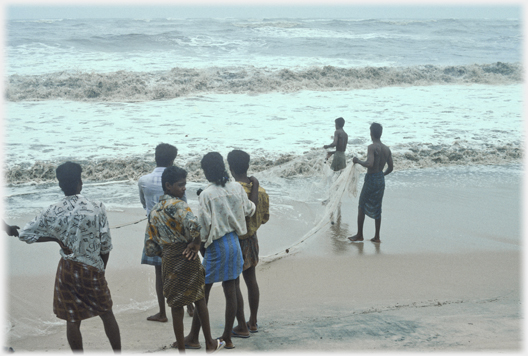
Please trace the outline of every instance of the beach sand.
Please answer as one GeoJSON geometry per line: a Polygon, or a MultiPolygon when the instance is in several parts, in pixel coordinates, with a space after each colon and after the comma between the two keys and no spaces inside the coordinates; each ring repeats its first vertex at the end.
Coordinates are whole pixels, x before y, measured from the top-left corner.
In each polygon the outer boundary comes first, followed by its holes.
{"type": "MultiPolygon", "coordinates": [[[[321,203],[306,204],[292,203],[291,211],[296,223],[286,214],[272,214],[270,221],[259,230],[260,250],[273,251],[273,246],[281,247],[276,260],[258,264],[257,275],[260,289],[259,330],[248,339],[234,339],[235,349],[221,352],[288,351],[500,351],[513,352],[522,350],[521,249],[521,178],[502,184],[453,184],[447,181],[431,183],[422,177],[419,184],[388,184],[384,200],[381,245],[370,242],[350,243],[346,237],[354,234],[356,228],[357,198],[343,199],[340,219],[325,225],[315,234],[297,243],[308,230],[321,209],[321,203]]],[[[6,284],[8,331],[4,344],[18,351],[69,351],[64,322],[52,316],[52,301],[54,272],[59,259],[57,247],[50,244],[30,246],[12,239],[7,247],[11,253],[6,284]],[[48,320],[46,328],[36,331],[31,319],[48,320]]],[[[121,331],[123,352],[175,352],[169,345],[175,341],[170,314],[168,323],[149,322],[145,319],[156,312],[153,268],[139,264],[145,221],[112,230],[114,247],[107,270],[107,278],[114,302],[114,309],[121,331]]],[[[82,321],[81,330],[86,351],[110,351],[99,317],[82,321]]],[[[221,336],[224,320],[224,299],[222,289],[217,283],[211,293],[209,307],[213,337],[221,336]]],[[[144,213],[140,208],[108,212],[112,227],[143,219],[144,213]]],[[[366,218],[365,237],[373,237],[373,220],[366,218]]],[[[190,329],[191,317],[184,318],[186,332],[190,329]]],[[[202,350],[187,350],[189,354],[205,352],[202,335],[202,350]]],[[[31,217],[22,217],[17,223],[22,224],[31,217]]],[[[241,281],[243,296],[248,295],[241,281]]],[[[249,317],[246,297],[246,316],[249,317]]]]}

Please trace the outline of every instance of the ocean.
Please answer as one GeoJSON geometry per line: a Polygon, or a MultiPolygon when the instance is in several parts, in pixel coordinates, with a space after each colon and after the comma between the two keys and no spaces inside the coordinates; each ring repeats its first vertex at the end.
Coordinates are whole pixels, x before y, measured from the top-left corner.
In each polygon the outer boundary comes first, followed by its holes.
{"type": "Polygon", "coordinates": [[[393,150],[395,170],[456,165],[520,163],[522,156],[522,33],[520,20],[463,19],[395,20],[277,19],[65,19],[54,20],[10,20],[6,27],[6,132],[4,136],[6,197],[6,218],[11,217],[22,209],[43,207],[41,195],[56,190],[54,168],[65,160],[75,160],[85,166],[84,179],[88,184],[113,183],[113,193],[104,199],[111,205],[140,206],[133,187],[138,177],[152,170],[154,147],[161,142],[173,143],[180,150],[176,163],[186,168],[195,181],[205,181],[198,165],[201,155],[216,150],[224,155],[234,148],[246,150],[252,157],[252,171],[256,173],[291,162],[287,169],[275,169],[277,177],[312,177],[320,172],[320,148],[332,141],[335,117],[344,117],[349,138],[348,157],[365,155],[369,139],[369,124],[376,121],[384,126],[383,141],[393,150]]]}
{"type": "MultiPolygon", "coordinates": [[[[83,195],[104,202],[110,212],[140,207],[136,179],[154,169],[154,147],[163,141],[179,148],[175,164],[189,171],[188,192],[206,185],[199,161],[206,152],[217,151],[225,156],[233,149],[243,149],[251,155],[250,174],[255,175],[270,194],[271,214],[287,216],[306,234],[324,213],[320,203],[329,196],[323,145],[331,144],[336,117],[343,117],[349,138],[347,157],[365,158],[370,139],[369,126],[374,121],[383,125],[382,141],[392,149],[395,170],[387,179],[387,192],[425,182],[432,185],[467,187],[499,185],[509,181],[520,186],[523,172],[523,106],[522,25],[520,19],[429,19],[411,20],[274,18],[270,19],[215,18],[207,19],[67,19],[11,20],[6,22],[4,137],[4,218],[7,222],[34,215],[62,196],[55,179],[55,167],[68,159],[83,165],[83,195]],[[309,220],[291,208],[305,204],[315,213],[309,220]]],[[[60,325],[48,309],[39,324],[26,324],[13,315],[7,328],[11,338],[23,338],[46,325],[60,325]],[[14,330],[14,323],[26,326],[14,330]]],[[[294,233],[288,241],[260,246],[262,258],[273,256],[302,238],[294,233]]],[[[118,305],[117,311],[155,306],[153,300],[118,305]]],[[[10,274],[18,274],[20,261],[10,260],[10,274]]],[[[509,249],[511,244],[492,243],[481,246],[509,249]]],[[[191,208],[197,207],[196,195],[189,193],[191,208]]]]}

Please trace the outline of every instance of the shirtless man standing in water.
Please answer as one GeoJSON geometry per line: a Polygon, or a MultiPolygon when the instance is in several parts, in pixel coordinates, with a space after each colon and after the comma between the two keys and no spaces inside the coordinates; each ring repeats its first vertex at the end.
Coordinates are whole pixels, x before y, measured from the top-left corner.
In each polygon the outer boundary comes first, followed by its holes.
{"type": "Polygon", "coordinates": [[[381,142],[382,127],[379,123],[374,123],[370,126],[371,138],[373,143],[368,146],[367,161],[360,161],[357,157],[353,157],[353,163],[357,163],[367,168],[367,172],[359,201],[357,222],[358,226],[358,231],[356,235],[349,237],[352,242],[358,242],[363,241],[363,227],[365,215],[375,219],[375,235],[371,242],[380,243],[381,210],[382,202],[385,186],[384,176],[392,172],[393,168],[393,162],[391,152],[389,148],[381,142]],[[389,166],[383,171],[385,164],[389,166]]]}
{"type": "Polygon", "coordinates": [[[336,130],[334,134],[334,141],[329,145],[325,145],[324,148],[325,149],[332,147],[336,147],[336,151],[328,152],[326,160],[332,155],[334,156],[331,166],[332,171],[339,171],[346,168],[346,160],[345,151],[347,146],[348,140],[348,135],[343,129],[345,121],[342,117],[335,119],[335,126],[336,130]]]}

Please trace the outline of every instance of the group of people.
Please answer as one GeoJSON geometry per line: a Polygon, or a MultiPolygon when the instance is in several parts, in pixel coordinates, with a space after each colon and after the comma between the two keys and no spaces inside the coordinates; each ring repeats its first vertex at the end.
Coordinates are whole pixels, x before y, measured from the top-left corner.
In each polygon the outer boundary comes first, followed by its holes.
{"type": "MultiPolygon", "coordinates": [[[[269,220],[269,197],[256,178],[247,176],[250,159],[249,153],[234,149],[226,157],[233,180],[229,178],[223,158],[218,152],[210,152],[203,156],[200,164],[209,185],[197,191],[200,211],[196,216],[188,205],[186,193],[187,171],[174,165],[178,150],[173,145],[162,143],[157,146],[155,152],[156,167],[153,172],[140,178],[138,182],[140,200],[147,213],[147,223],[141,263],[155,266],[155,281],[159,312],[146,319],[151,321],[168,322],[164,300],[170,306],[176,342],[171,345],[181,351],[200,348],[199,333],[202,328],[207,352],[234,348],[232,337],[247,338],[258,331],[257,316],[260,295],[255,272],[259,259],[259,247],[256,233],[260,226],[269,220]],[[216,282],[222,282],[225,299],[225,324],[222,336],[216,340],[212,338],[207,304],[212,286],[216,282]],[[246,321],[239,277],[241,273],[247,286],[250,318],[246,321]],[[185,305],[193,320],[188,336],[184,336],[183,318],[185,305]]],[[[65,162],[56,169],[56,176],[65,197],[37,216],[18,233],[18,226],[3,225],[8,234],[28,243],[39,242],[55,242],[59,244],[61,257],[55,280],[53,310],[57,317],[67,321],[67,341],[74,352],[83,348],[80,326],[82,320],[96,316],[102,319],[105,332],[114,351],[122,350],[119,327],[112,311],[112,298],[104,275],[112,245],[110,231],[104,204],[89,200],[82,195],[82,166],[73,162],[65,162]]],[[[363,224],[366,214],[375,220],[376,232],[372,242],[380,243],[381,205],[385,186],[384,177],[393,170],[391,150],[380,141],[382,126],[374,122],[370,128],[372,144],[368,146],[367,160],[361,161],[355,156],[352,161],[368,168],[358,207],[358,233],[348,239],[354,242],[363,241],[363,224]]],[[[333,155],[332,170],[341,172],[346,166],[345,151],[349,137],[343,129],[345,122],[342,117],[335,120],[334,141],[323,148],[335,147],[336,151],[328,153],[327,159],[333,155]]]]}
{"type": "Polygon", "coordinates": [[[173,166],[177,153],[176,147],[168,144],[161,144],[156,147],[156,167],[153,172],[140,178],[138,182],[140,199],[147,212],[148,220],[142,263],[154,265],[156,269],[156,287],[160,312],[146,319],[153,321],[167,322],[165,310],[165,298],[171,309],[176,342],[172,345],[180,350],[200,348],[199,333],[201,327],[206,343],[206,349],[234,348],[232,337],[248,338],[250,334],[258,332],[257,315],[260,295],[255,272],[258,261],[259,246],[256,233],[259,227],[269,220],[269,197],[256,178],[247,176],[250,159],[249,153],[239,150],[232,150],[227,157],[230,171],[235,181],[230,180],[222,156],[217,152],[209,152],[201,159],[201,167],[209,184],[206,189],[197,192],[201,212],[196,217],[187,204],[186,189],[186,170],[173,166]],[[211,288],[215,282],[222,282],[226,305],[224,333],[216,342],[211,337],[207,304],[211,288]],[[248,290],[249,320],[245,319],[243,299],[240,287],[240,273],[244,278],[248,290]],[[185,305],[193,319],[190,333],[184,337],[183,318],[185,305]],[[199,252],[203,258],[202,264],[197,258],[199,252]],[[236,318],[238,325],[233,327],[236,318]]]}
{"type": "MultiPolygon", "coordinates": [[[[206,179],[211,183],[199,193],[200,213],[195,215],[185,201],[187,171],[173,165],[178,151],[170,144],[161,144],[156,147],[156,169],[139,180],[140,199],[148,213],[142,262],[156,265],[156,291],[161,293],[160,312],[147,320],[166,321],[165,298],[171,310],[176,341],[172,346],[183,352],[187,349],[200,349],[199,333],[202,328],[206,352],[215,352],[224,348],[234,348],[232,337],[248,338],[250,334],[258,332],[257,314],[260,295],[254,269],[258,263],[258,240],[256,234],[258,228],[269,220],[269,197],[256,178],[247,176],[250,157],[245,151],[232,150],[227,158],[234,181],[229,178],[222,156],[216,152],[209,152],[200,160],[206,179]],[[212,339],[207,304],[212,284],[222,282],[226,303],[224,332],[220,338],[212,339]],[[246,322],[239,277],[242,273],[247,286],[251,318],[246,322]],[[188,335],[184,336],[183,319],[185,306],[194,305],[192,326],[188,335]],[[155,263],[152,257],[158,257],[159,267],[155,263]],[[199,252],[203,258],[202,264],[198,256],[199,252]],[[233,327],[236,318],[238,325],[233,327]]],[[[120,329],[112,310],[112,300],[105,276],[105,272],[112,246],[110,231],[104,204],[89,200],[80,194],[82,189],[82,166],[73,162],[65,162],[56,169],[56,176],[65,198],[49,207],[30,222],[18,233],[18,228],[3,224],[9,234],[29,243],[38,242],[55,242],[59,244],[61,256],[55,280],[53,310],[57,317],[66,321],[67,340],[73,352],[83,350],[82,337],[80,330],[81,321],[98,315],[102,320],[105,332],[114,351],[121,351],[120,329]]]]}

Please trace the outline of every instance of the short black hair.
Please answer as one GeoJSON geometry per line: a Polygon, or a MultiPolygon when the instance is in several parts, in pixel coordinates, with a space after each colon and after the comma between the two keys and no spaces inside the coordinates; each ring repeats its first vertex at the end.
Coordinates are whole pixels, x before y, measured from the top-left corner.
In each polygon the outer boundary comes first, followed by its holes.
{"type": "Polygon", "coordinates": [[[225,186],[225,184],[229,179],[225,166],[222,155],[217,152],[209,152],[202,158],[201,163],[201,168],[203,169],[205,176],[208,181],[213,183],[217,185],[225,186]]]}
{"type": "Polygon", "coordinates": [[[156,147],[155,152],[155,160],[158,167],[167,167],[172,164],[175,159],[177,155],[177,149],[175,146],[165,143],[161,143],[156,147]]]}
{"type": "Polygon", "coordinates": [[[377,123],[372,123],[370,127],[370,131],[372,136],[377,139],[380,139],[383,129],[381,124],[377,123]]]}
{"type": "Polygon", "coordinates": [[[162,187],[165,192],[165,188],[167,182],[171,185],[178,181],[187,177],[187,171],[179,167],[174,166],[170,166],[165,169],[162,174],[161,181],[162,187]]]}
{"type": "Polygon", "coordinates": [[[244,151],[240,150],[233,150],[228,154],[227,159],[230,169],[234,172],[239,175],[246,174],[249,167],[250,155],[244,151]]]}
{"type": "Polygon", "coordinates": [[[335,119],[335,122],[337,126],[341,128],[344,127],[345,121],[342,117],[338,117],[340,118],[335,119]]]}
{"type": "Polygon", "coordinates": [[[56,176],[59,182],[59,186],[62,190],[66,196],[75,195],[77,192],[78,185],[81,180],[82,167],[77,163],[67,161],[57,167],[56,172],[56,176]]]}

